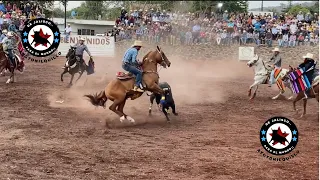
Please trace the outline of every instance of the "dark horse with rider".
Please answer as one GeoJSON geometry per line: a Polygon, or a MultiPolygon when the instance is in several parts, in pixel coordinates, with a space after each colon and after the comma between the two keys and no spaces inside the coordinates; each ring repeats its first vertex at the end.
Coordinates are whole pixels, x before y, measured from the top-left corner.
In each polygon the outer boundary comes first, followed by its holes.
{"type": "Polygon", "coordinates": [[[90,51],[89,51],[87,46],[84,43],[85,39],[84,38],[80,38],[79,41],[79,43],[74,46],[70,46],[70,48],[66,56],[67,60],[63,68],[64,70],[61,75],[61,80],[63,83],[63,75],[67,73],[71,74],[71,78],[70,82],[68,86],[71,87],[72,85],[73,79],[75,74],[79,72],[79,76],[76,81],[77,82],[81,77],[85,70],[87,73],[89,75],[93,73],[94,73],[94,62],[91,55],[90,51]],[[83,58],[83,52],[85,51],[89,54],[90,58],[90,59],[87,66],[83,58]]]}

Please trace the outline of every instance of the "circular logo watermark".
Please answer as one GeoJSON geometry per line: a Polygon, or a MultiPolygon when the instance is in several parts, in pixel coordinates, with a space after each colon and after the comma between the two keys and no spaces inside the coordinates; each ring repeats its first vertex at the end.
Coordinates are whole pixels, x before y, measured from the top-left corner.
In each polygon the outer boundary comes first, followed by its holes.
{"type": "Polygon", "coordinates": [[[22,38],[23,45],[28,54],[34,56],[32,57],[37,57],[41,58],[36,60],[44,60],[43,58],[47,57],[51,55],[57,56],[57,52],[60,42],[60,33],[59,29],[55,23],[48,19],[40,18],[38,19],[32,20],[27,23],[23,30],[21,34],[22,38]]]}
{"type": "Polygon", "coordinates": [[[274,155],[284,155],[289,153],[297,147],[299,133],[297,128],[295,124],[289,119],[284,117],[274,117],[263,123],[265,124],[261,127],[260,134],[260,141],[264,149],[268,152],[274,155]]]}

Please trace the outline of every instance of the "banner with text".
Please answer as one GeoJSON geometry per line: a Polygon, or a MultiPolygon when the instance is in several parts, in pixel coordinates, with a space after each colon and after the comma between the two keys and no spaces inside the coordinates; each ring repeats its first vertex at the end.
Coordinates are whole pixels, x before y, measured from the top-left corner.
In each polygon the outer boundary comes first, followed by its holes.
{"type": "MultiPolygon", "coordinates": [[[[70,48],[70,46],[73,46],[78,43],[78,42],[81,37],[85,39],[84,45],[85,43],[92,55],[93,56],[99,56],[114,57],[115,53],[115,48],[114,37],[102,36],[87,36],[73,35],[69,36],[68,42],[67,40],[66,42],[65,35],[61,35],[61,39],[60,44],[58,50],[62,54],[60,55],[65,56],[70,48]]],[[[86,52],[84,52],[84,55],[86,55],[86,52]]]]}
{"type": "Polygon", "coordinates": [[[244,60],[242,61],[251,60],[254,56],[254,47],[239,47],[239,61],[244,60]]]}

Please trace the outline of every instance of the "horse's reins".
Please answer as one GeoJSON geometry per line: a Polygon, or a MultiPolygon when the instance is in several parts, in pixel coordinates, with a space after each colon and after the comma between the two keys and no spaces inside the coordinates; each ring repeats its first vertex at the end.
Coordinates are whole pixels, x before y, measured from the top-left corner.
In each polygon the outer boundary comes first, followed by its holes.
{"type": "MultiPolygon", "coordinates": [[[[259,55],[257,59],[253,61],[253,65],[254,64],[258,62],[260,57],[259,58],[259,55]]],[[[265,65],[264,61],[262,61],[262,63],[265,69],[268,71],[268,70],[265,65]]],[[[269,74],[265,74],[259,73],[261,74],[255,74],[258,75],[267,75],[269,74]]]]}
{"type": "MultiPolygon", "coordinates": [[[[157,74],[160,79],[159,73],[162,68],[162,67],[161,65],[158,71],[144,71],[142,72],[149,73],[153,73],[157,74]]],[[[161,63],[163,63],[165,61],[163,56],[161,52],[162,51],[157,50],[157,51],[160,55],[162,60],[161,63]]],[[[150,59],[149,62],[152,62],[154,60],[150,59]]],[[[149,58],[146,58],[142,61],[145,61],[149,58]]]]}
{"type": "MultiPolygon", "coordinates": [[[[146,73],[154,73],[158,75],[158,78],[160,78],[159,73],[162,68],[161,64],[160,67],[158,71],[143,71],[146,73]]],[[[161,63],[163,63],[165,61],[163,56],[161,52],[161,50],[160,52],[157,48],[157,50],[160,55],[162,60],[161,63]]],[[[152,92],[150,95],[146,92],[147,96],[151,96],[152,92]]],[[[149,58],[145,58],[143,61],[147,60],[149,58]]],[[[152,62],[152,59],[148,60],[151,62],[152,62]]]]}

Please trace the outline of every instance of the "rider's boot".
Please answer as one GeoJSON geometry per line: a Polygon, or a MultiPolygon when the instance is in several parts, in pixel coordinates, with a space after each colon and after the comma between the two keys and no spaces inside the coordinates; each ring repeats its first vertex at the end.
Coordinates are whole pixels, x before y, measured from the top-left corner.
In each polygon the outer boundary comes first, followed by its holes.
{"type": "Polygon", "coordinates": [[[139,92],[144,92],[144,90],[143,90],[139,87],[136,85],[135,85],[133,90],[139,92]]]}

